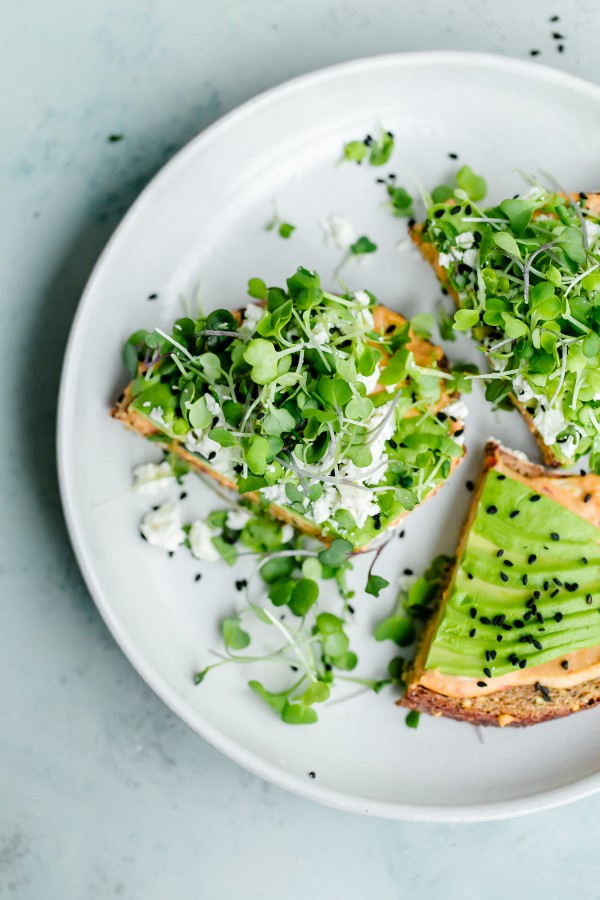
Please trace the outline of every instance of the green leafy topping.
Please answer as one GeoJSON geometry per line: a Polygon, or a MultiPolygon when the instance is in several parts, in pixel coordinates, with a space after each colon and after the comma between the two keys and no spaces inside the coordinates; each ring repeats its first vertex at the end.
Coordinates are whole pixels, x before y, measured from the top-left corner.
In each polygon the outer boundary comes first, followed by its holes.
{"type": "Polygon", "coordinates": [[[452,197],[436,195],[428,211],[424,239],[437,245],[438,258],[460,307],[453,318],[453,331],[472,331],[487,356],[492,372],[473,376],[486,380],[486,399],[505,409],[515,399],[527,409],[535,427],[560,464],[570,465],[589,452],[594,468],[600,458],[600,218],[588,206],[585,194],[576,200],[537,184],[523,196],[504,199],[496,207],[479,207],[483,187],[467,166],[457,175],[457,186],[452,197]]]}
{"type": "Polygon", "coordinates": [[[416,710],[410,710],[407,714],[405,718],[405,723],[407,727],[414,729],[418,727],[420,716],[420,712],[416,710]]]}
{"type": "Polygon", "coordinates": [[[373,253],[377,250],[377,245],[374,243],[366,236],[361,236],[350,246],[349,250],[352,255],[361,255],[373,253]]]}
{"type": "Polygon", "coordinates": [[[487,192],[487,185],[485,179],[477,174],[468,166],[463,166],[458,172],[456,176],[456,180],[458,188],[464,191],[472,201],[477,201],[482,200],[485,196],[487,192]]]}

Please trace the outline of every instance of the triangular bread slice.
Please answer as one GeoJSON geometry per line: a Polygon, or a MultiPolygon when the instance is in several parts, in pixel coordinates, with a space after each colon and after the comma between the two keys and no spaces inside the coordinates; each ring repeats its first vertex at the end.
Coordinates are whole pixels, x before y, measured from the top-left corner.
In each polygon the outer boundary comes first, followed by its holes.
{"type": "MultiPolygon", "coordinates": [[[[450,283],[446,269],[440,264],[437,244],[424,239],[425,223],[413,223],[409,228],[409,233],[412,240],[425,260],[433,269],[445,293],[449,295],[460,309],[460,298],[450,283]]],[[[522,416],[540,448],[544,462],[547,466],[558,467],[565,464],[556,455],[551,446],[547,445],[534,422],[532,413],[526,408],[526,404],[521,402],[512,392],[509,397],[522,416]]],[[[585,206],[596,216],[600,216],[600,193],[588,193],[586,194],[572,194],[571,199],[576,202],[585,197],[585,206]]],[[[447,202],[452,204],[452,199],[447,202]]]]}
{"type": "MultiPolygon", "coordinates": [[[[109,413],[121,422],[124,426],[142,436],[160,443],[164,448],[184,461],[193,470],[215,481],[223,488],[238,492],[235,482],[215,469],[208,460],[188,451],[184,444],[162,433],[155,423],[132,407],[133,396],[131,382],[124,390],[109,413]]],[[[318,538],[328,545],[334,537],[307,518],[298,515],[290,508],[274,502],[269,505],[270,514],[278,520],[292,525],[304,534],[318,538]]],[[[406,347],[413,353],[417,365],[430,366],[434,363],[444,372],[449,372],[448,362],[441,348],[410,331],[410,340],[406,347]]],[[[382,305],[376,305],[373,310],[375,331],[387,334],[405,325],[407,321],[402,315],[382,305]]],[[[448,392],[446,379],[440,378],[441,390],[440,398],[430,412],[435,415],[459,399],[459,393],[448,392]]],[[[458,415],[450,415],[449,433],[460,437],[465,427],[458,415]]],[[[265,504],[257,491],[243,494],[245,500],[265,504]]],[[[405,509],[392,521],[388,523],[387,529],[395,527],[408,513],[405,509]]],[[[424,500],[434,495],[444,483],[443,480],[431,489],[424,500]]],[[[240,323],[244,321],[245,308],[233,313],[240,323]]],[[[452,472],[464,457],[457,457],[452,460],[451,467],[452,472]]],[[[369,542],[354,549],[358,551],[367,549],[369,542]]],[[[385,390],[378,384],[372,394],[385,390]]],[[[380,364],[383,369],[388,359],[384,357],[380,364]]]]}
{"type": "Polygon", "coordinates": [[[486,445],[483,469],[459,542],[455,563],[434,613],[423,634],[415,659],[405,673],[406,693],[398,704],[412,709],[482,725],[530,725],[596,706],[600,701],[600,579],[597,572],[600,559],[600,477],[591,474],[575,476],[552,473],[492,440],[486,445]],[[520,499],[507,516],[499,499],[496,506],[489,505],[489,486],[493,480],[502,482],[495,487],[499,497],[508,496],[511,485],[520,499]],[[463,667],[467,668],[476,662],[468,677],[455,674],[463,667]],[[562,571],[551,561],[560,548],[562,571]],[[510,539],[511,521],[523,523],[510,539]],[[495,606],[485,606],[495,596],[495,606]]]}

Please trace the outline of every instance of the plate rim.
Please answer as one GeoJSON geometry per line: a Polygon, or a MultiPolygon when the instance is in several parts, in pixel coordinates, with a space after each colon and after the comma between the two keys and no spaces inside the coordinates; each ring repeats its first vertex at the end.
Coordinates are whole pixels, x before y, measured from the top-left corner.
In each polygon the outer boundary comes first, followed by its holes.
{"type": "Polygon", "coordinates": [[[142,213],[151,195],[160,190],[164,181],[195,152],[198,145],[206,145],[225,134],[230,126],[283,96],[290,96],[312,84],[332,80],[363,70],[431,65],[496,69],[500,73],[519,73],[568,88],[600,102],[600,87],[586,80],[546,65],[509,56],[465,51],[416,51],[369,56],[346,61],[305,73],[271,87],[232,109],[190,140],[157,172],[139,194],[117,225],[95,263],[79,301],[70,329],[62,366],[58,398],[56,433],[56,455],[60,496],[70,541],[87,588],[103,620],[116,643],[137,673],[157,696],[195,733],[234,762],[279,788],[342,811],[360,813],[388,819],[434,823],[463,823],[507,819],[564,805],[600,791],[600,771],[559,787],[515,798],[501,799],[478,804],[436,804],[428,805],[371,799],[306,781],[259,756],[206,721],[193,722],[186,703],[147,661],[114,616],[109,602],[99,585],[85,543],[84,532],[77,518],[68,464],[68,412],[74,379],[74,359],[80,325],[93,299],[96,284],[114,245],[142,213]]]}

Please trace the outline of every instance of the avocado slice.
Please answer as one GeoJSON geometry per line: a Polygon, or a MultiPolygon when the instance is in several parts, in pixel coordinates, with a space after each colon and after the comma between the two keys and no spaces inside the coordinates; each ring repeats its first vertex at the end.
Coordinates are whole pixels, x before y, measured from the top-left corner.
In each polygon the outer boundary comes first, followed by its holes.
{"type": "Polygon", "coordinates": [[[600,529],[551,498],[536,492],[521,481],[493,467],[487,471],[477,507],[435,634],[429,648],[424,669],[436,669],[447,675],[481,678],[502,676],[518,668],[535,666],[580,649],[600,645],[600,529]]]}

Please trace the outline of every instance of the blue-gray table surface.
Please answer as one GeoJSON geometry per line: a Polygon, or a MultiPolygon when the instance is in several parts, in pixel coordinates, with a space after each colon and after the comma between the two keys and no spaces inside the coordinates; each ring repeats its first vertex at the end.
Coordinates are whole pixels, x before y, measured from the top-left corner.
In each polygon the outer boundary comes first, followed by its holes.
{"type": "Polygon", "coordinates": [[[389,52],[440,48],[480,50],[526,58],[536,49],[540,61],[600,82],[600,8],[594,0],[503,0],[462,0],[458,2],[391,0],[79,0],[0,0],[0,217],[2,437],[0,463],[0,894],[31,900],[206,898],[379,898],[564,897],[598,893],[597,825],[600,821],[600,797],[520,820],[464,826],[399,823],[362,818],[313,805],[252,777],[196,737],[147,689],[113,642],[83,584],[66,534],[57,487],[54,431],[59,374],[70,323],[89,272],[114,227],[142,187],[174,152],[215,119],[255,94],[290,77],[342,60],[389,52]],[[124,134],[123,141],[109,143],[109,134],[124,134]]]}

